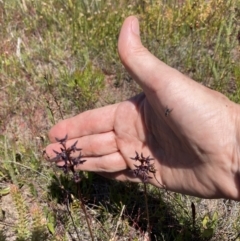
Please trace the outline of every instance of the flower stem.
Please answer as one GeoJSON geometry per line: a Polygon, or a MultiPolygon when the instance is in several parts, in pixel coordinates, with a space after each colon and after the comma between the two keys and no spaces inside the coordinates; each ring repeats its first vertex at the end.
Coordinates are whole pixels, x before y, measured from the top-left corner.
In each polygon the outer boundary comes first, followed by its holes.
{"type": "Polygon", "coordinates": [[[91,238],[92,241],[94,241],[94,239],[92,231],[88,217],[84,202],[81,194],[80,187],[81,186],[77,185],[77,190],[80,203],[80,204],[85,216],[88,228],[91,238]]]}
{"type": "Polygon", "coordinates": [[[147,230],[149,241],[151,241],[151,236],[150,232],[151,234],[150,223],[149,212],[148,208],[148,204],[147,191],[147,185],[144,181],[143,185],[144,183],[144,193],[145,203],[146,209],[147,225],[147,230]]]}

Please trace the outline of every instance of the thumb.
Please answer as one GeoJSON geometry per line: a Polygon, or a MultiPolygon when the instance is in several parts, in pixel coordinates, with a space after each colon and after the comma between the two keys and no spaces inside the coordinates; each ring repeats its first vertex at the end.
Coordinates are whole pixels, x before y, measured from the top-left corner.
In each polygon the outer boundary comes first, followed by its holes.
{"type": "Polygon", "coordinates": [[[210,90],[177,71],[164,63],[151,54],[142,44],[140,38],[139,23],[136,17],[132,16],[126,18],[122,26],[119,38],[118,45],[119,56],[123,64],[128,71],[137,83],[141,86],[147,97],[147,98],[154,107],[164,109],[167,105],[171,108],[179,106],[191,106],[188,108],[198,108],[199,104],[208,103],[214,99],[210,90]]]}
{"type": "Polygon", "coordinates": [[[170,67],[158,59],[147,50],[142,44],[140,38],[139,23],[137,18],[133,16],[129,16],[124,22],[122,26],[119,38],[118,45],[118,49],[120,58],[123,64],[128,71],[131,75],[138,83],[143,89],[145,93],[152,90],[155,91],[164,88],[169,84],[169,80],[175,75],[183,77],[183,75],[176,70],[170,67]]]}

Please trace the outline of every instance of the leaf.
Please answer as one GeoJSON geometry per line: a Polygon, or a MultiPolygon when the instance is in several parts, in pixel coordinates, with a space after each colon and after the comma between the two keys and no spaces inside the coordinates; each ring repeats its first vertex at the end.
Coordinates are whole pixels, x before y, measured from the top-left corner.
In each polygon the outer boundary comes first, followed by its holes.
{"type": "Polygon", "coordinates": [[[55,217],[50,213],[48,213],[48,220],[47,227],[51,234],[54,234],[55,232],[55,226],[54,228],[55,224],[55,217]]]}
{"type": "Polygon", "coordinates": [[[7,188],[0,189],[0,196],[3,196],[9,194],[10,190],[10,187],[5,187],[7,188]]]}
{"type": "Polygon", "coordinates": [[[4,173],[0,171],[0,177],[5,177],[5,174],[2,174],[4,173]]]}
{"type": "Polygon", "coordinates": [[[212,218],[213,221],[217,221],[218,217],[218,213],[215,211],[212,218]]]}
{"type": "Polygon", "coordinates": [[[50,222],[48,222],[47,225],[47,227],[51,234],[54,234],[55,232],[54,224],[50,222]]]}
{"type": "Polygon", "coordinates": [[[203,220],[202,223],[204,229],[207,229],[208,228],[207,225],[209,221],[209,217],[210,216],[206,215],[203,220]]]}
{"type": "Polygon", "coordinates": [[[211,228],[215,230],[216,226],[217,226],[218,218],[218,213],[215,211],[213,215],[212,220],[211,228]]]}

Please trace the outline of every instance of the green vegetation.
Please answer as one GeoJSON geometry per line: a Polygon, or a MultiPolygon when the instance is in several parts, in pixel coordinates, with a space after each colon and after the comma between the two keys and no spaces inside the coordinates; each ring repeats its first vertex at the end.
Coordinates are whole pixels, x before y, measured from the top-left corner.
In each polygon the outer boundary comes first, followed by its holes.
{"type": "MultiPolygon", "coordinates": [[[[42,152],[48,141],[46,135],[51,126],[58,121],[88,109],[123,100],[139,92],[139,88],[123,68],[117,55],[117,42],[119,31],[124,19],[130,15],[137,15],[140,21],[141,35],[144,45],[160,59],[207,86],[222,92],[235,102],[240,103],[240,2],[236,0],[181,0],[137,0],[133,1],[121,0],[44,0],[9,0],[0,2],[0,164],[0,193],[1,197],[0,222],[0,240],[78,240],[90,240],[86,219],[82,210],[74,184],[70,177],[64,175],[44,160],[42,152]]],[[[237,202],[226,200],[207,200],[171,193],[148,186],[148,208],[153,240],[240,240],[240,207],[237,202]]],[[[144,186],[130,183],[124,184],[104,179],[92,173],[84,173],[80,185],[95,240],[142,240],[148,224],[146,218],[144,198],[144,186]]]]}

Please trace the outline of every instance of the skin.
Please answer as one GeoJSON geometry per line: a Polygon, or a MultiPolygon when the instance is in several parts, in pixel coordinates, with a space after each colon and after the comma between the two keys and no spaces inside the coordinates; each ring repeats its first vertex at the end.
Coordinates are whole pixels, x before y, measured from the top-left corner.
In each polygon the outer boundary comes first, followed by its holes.
{"type": "Polygon", "coordinates": [[[54,137],[61,138],[68,134],[67,147],[78,140],[77,147],[82,147],[82,153],[87,161],[83,164],[76,169],[96,172],[104,176],[122,181],[142,182],[138,177],[134,177],[131,171],[137,163],[129,158],[135,156],[135,151],[154,158],[155,174],[156,178],[149,179],[149,183],[159,187],[163,185],[169,190],[185,194],[206,198],[228,198],[240,201],[239,153],[239,105],[232,102],[222,94],[205,87],[163,63],[149,52],[141,43],[138,20],[131,15],[124,21],[119,38],[118,45],[119,56],[123,64],[134,79],[143,88],[143,93],[123,102],[93,110],[87,111],[71,118],[61,121],[50,129],[49,136],[51,143],[45,150],[50,157],[56,156],[52,150],[58,150],[59,146],[54,137]]]}

